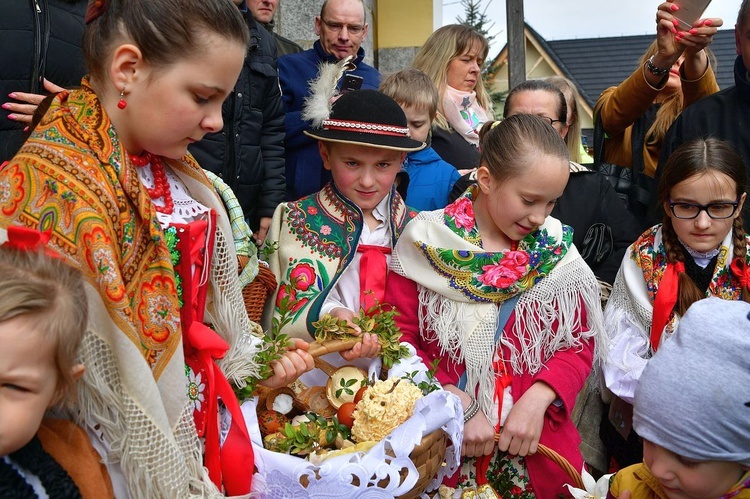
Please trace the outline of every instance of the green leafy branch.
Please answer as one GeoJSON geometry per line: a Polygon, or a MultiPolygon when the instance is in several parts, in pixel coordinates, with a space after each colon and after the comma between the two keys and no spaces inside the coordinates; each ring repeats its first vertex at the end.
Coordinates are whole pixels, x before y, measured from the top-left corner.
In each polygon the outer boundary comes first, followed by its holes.
{"type": "Polygon", "coordinates": [[[399,315],[395,308],[389,306],[386,308],[380,303],[376,301],[376,304],[367,311],[360,311],[360,315],[352,320],[365,333],[376,334],[382,349],[381,357],[385,368],[389,369],[399,360],[410,356],[409,349],[405,346],[400,344],[401,332],[395,321],[395,317],[399,315]]]}
{"type": "Polygon", "coordinates": [[[335,416],[330,421],[323,417],[312,413],[305,413],[310,421],[297,426],[287,423],[279,434],[275,436],[271,444],[274,451],[301,455],[305,455],[320,448],[332,445],[338,436],[348,440],[350,436],[350,431],[345,425],[341,424],[335,416]]]}
{"type": "Polygon", "coordinates": [[[279,332],[287,324],[293,320],[292,309],[298,300],[292,300],[290,296],[284,296],[279,304],[280,316],[273,318],[271,332],[263,335],[262,342],[262,348],[256,352],[255,358],[255,362],[259,367],[258,375],[245,378],[245,387],[234,387],[235,394],[240,402],[241,402],[253,396],[260,381],[273,376],[274,372],[271,364],[281,358],[287,350],[290,344],[290,340],[288,336],[279,332]]]}
{"type": "Polygon", "coordinates": [[[270,256],[274,253],[279,249],[279,242],[277,241],[270,242],[265,240],[265,243],[259,248],[258,252],[258,256],[260,260],[267,262],[270,256]]]}
{"type": "Polygon", "coordinates": [[[357,383],[357,379],[353,378],[347,380],[342,378],[338,381],[341,388],[337,389],[335,394],[336,398],[340,398],[343,393],[350,395],[354,395],[355,393],[351,387],[357,383]]]}
{"type": "MultiPolygon", "coordinates": [[[[390,369],[395,362],[410,355],[408,348],[400,344],[401,332],[395,321],[395,317],[399,313],[392,307],[385,307],[377,301],[375,305],[368,310],[360,310],[359,315],[353,318],[352,322],[358,326],[362,333],[370,333],[376,335],[382,351],[381,356],[385,368],[390,369]]],[[[328,314],[324,314],[318,321],[311,323],[315,329],[314,336],[318,342],[322,343],[329,340],[349,340],[357,338],[354,328],[344,319],[338,319],[328,314]]]]}
{"type": "Polygon", "coordinates": [[[421,390],[423,395],[426,395],[440,389],[441,385],[437,379],[436,374],[440,360],[438,357],[430,363],[430,367],[426,373],[427,379],[418,383],[414,380],[419,373],[419,371],[413,371],[410,373],[405,373],[401,378],[409,381],[415,385],[421,390]]]}
{"type": "Polygon", "coordinates": [[[258,382],[273,376],[274,372],[271,364],[281,358],[287,350],[290,342],[288,336],[284,334],[277,334],[273,337],[265,333],[262,339],[263,348],[256,353],[255,357],[255,361],[259,366],[258,377],[252,376],[245,378],[246,384],[244,387],[234,387],[235,394],[240,402],[241,402],[253,396],[257,388],[258,382]]]}

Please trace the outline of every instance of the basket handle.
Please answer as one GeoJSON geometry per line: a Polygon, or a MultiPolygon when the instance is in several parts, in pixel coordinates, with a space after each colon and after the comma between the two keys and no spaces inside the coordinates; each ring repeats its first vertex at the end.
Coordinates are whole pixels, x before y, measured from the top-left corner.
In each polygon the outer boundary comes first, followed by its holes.
{"type": "MultiPolygon", "coordinates": [[[[537,452],[543,456],[549,459],[559,466],[573,481],[573,485],[578,488],[584,488],[584,486],[580,472],[573,467],[567,459],[552,449],[540,443],[537,445],[537,452]]],[[[500,439],[500,434],[496,433],[494,437],[495,443],[500,439]]]]}

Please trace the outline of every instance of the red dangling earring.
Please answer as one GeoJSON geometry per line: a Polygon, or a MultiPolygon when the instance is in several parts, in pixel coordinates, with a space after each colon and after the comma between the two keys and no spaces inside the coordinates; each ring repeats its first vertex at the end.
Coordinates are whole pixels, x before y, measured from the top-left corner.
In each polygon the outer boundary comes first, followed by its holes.
{"type": "Polygon", "coordinates": [[[117,107],[122,110],[126,108],[127,106],[127,102],[124,98],[124,88],[123,88],[120,93],[120,98],[118,102],[117,103],[117,107]]]}

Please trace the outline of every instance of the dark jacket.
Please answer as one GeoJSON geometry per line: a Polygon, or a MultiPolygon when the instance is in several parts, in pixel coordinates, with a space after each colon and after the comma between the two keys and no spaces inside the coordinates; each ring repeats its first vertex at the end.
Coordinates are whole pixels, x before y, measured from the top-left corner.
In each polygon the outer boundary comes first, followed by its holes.
{"type": "Polygon", "coordinates": [[[613,284],[627,249],[640,235],[639,227],[636,221],[605,176],[571,162],[571,171],[568,183],[563,193],[552,210],[551,215],[574,229],[573,241],[586,262],[590,266],[596,277],[608,283],[613,284]]]}
{"type": "MultiPolygon", "coordinates": [[[[726,89],[702,99],[685,109],[674,122],[665,136],[656,173],[658,180],[670,155],[682,144],[697,138],[705,138],[712,137],[730,142],[734,150],[740,154],[748,171],[748,177],[750,181],[750,81],[741,56],[737,56],[734,69],[735,86],[726,89]]],[[[743,212],[746,231],[750,229],[750,219],[747,208],[743,212]]]]}
{"type": "Polygon", "coordinates": [[[298,53],[304,50],[300,45],[289,39],[276,33],[274,20],[269,21],[271,22],[263,24],[263,25],[266,30],[273,35],[279,58],[284,55],[298,53]]]}
{"type": "Polygon", "coordinates": [[[251,228],[258,230],[260,217],[271,217],[277,205],[284,200],[285,185],[284,166],[284,113],[278,80],[276,50],[272,36],[256,22],[249,12],[243,12],[251,34],[251,40],[242,70],[233,91],[223,105],[224,128],[221,133],[208,134],[204,139],[189,148],[202,167],[219,175],[234,191],[251,228]]]}
{"type": "MultiPolygon", "coordinates": [[[[317,141],[306,135],[302,132],[310,127],[310,123],[301,119],[305,99],[309,94],[309,82],[317,77],[319,65],[323,62],[330,63],[338,62],[335,56],[325,53],[319,40],[314,43],[313,48],[299,53],[287,55],[279,58],[279,74],[283,95],[286,129],[286,158],[287,200],[295,200],[318,191],[330,180],[330,172],[324,170],[317,146],[317,141]]],[[[380,81],[380,72],[363,62],[364,51],[361,47],[354,62],[357,68],[349,73],[364,77],[362,89],[377,89],[380,81]]]]}
{"type": "Polygon", "coordinates": [[[433,126],[431,131],[432,141],[431,145],[441,158],[459,170],[472,169],[479,167],[479,160],[480,156],[478,148],[466,140],[452,128],[448,130],[433,126]]]}
{"type": "MultiPolygon", "coordinates": [[[[0,92],[0,101],[5,102],[9,93],[16,91],[44,94],[40,78],[44,77],[54,83],[67,88],[79,85],[86,70],[81,45],[87,1],[41,0],[3,0],[0,18],[0,92]]],[[[25,137],[23,124],[7,119],[9,111],[0,108],[0,162],[11,159],[21,146],[25,137]]]]}

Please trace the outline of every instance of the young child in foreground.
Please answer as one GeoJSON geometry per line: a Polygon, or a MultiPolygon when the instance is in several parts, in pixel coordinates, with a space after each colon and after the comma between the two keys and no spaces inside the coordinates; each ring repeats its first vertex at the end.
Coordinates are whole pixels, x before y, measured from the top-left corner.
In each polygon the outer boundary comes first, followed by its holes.
{"type": "Polygon", "coordinates": [[[448,204],[448,196],[460,175],[455,167],[442,159],[430,146],[430,131],[438,109],[438,93],[432,80],[424,73],[418,69],[410,68],[395,73],[384,80],[380,86],[380,91],[393,99],[400,105],[406,116],[412,139],[428,143],[426,148],[407,153],[404,169],[409,176],[408,191],[406,197],[406,205],[419,211],[441,209],[448,204]]]}
{"type": "MultiPolygon", "coordinates": [[[[280,330],[291,337],[310,340],[314,327],[310,324],[326,313],[350,321],[361,309],[369,310],[377,300],[382,303],[390,252],[403,228],[412,215],[395,189],[394,181],[408,151],[420,150],[425,144],[411,138],[406,117],[397,102],[373,89],[345,93],[333,103],[330,116],[306,133],[317,140],[324,167],[331,172],[333,180],[320,191],[299,200],[280,205],[275,212],[267,243],[276,248],[268,261],[279,283],[278,292],[266,306],[266,323],[286,317],[292,320],[280,330]]],[[[341,355],[347,360],[378,355],[380,348],[374,335],[364,334],[362,342],[341,355]]]]}
{"type": "Polygon", "coordinates": [[[0,247],[0,498],[48,497],[52,498],[113,497],[112,487],[106,470],[82,428],[67,420],[44,418],[45,412],[54,406],[65,405],[74,399],[76,381],[83,374],[84,366],[76,362],[76,355],[87,324],[87,303],[80,274],[61,260],[47,255],[35,246],[27,249],[17,240],[35,236],[33,231],[26,229],[9,230],[9,241],[0,247]]]}
{"type": "Polygon", "coordinates": [[[694,303],[683,317],[672,339],[664,343],[644,369],[635,392],[633,426],[643,440],[644,462],[621,470],[615,475],[608,497],[623,499],[679,498],[724,499],[750,499],[750,370],[747,365],[750,348],[750,306],[746,302],[708,298],[694,303]]]}

